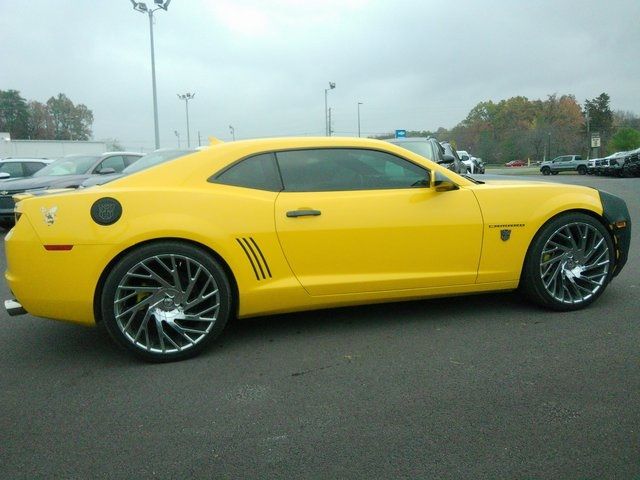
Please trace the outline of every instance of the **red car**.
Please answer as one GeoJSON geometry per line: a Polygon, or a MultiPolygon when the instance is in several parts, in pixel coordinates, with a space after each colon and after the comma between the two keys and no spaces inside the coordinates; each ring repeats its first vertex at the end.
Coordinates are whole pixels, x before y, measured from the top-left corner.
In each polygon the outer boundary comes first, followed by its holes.
{"type": "Polygon", "coordinates": [[[505,165],[505,166],[510,167],[520,167],[528,165],[526,164],[528,163],[523,160],[512,160],[514,161],[507,162],[505,165]]]}

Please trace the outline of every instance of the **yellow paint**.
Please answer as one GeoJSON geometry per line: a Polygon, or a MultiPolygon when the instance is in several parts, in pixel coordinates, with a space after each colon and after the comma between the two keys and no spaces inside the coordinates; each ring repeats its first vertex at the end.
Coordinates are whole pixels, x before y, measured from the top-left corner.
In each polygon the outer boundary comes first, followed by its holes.
{"type": "Polygon", "coordinates": [[[601,216],[602,207],[596,190],[577,186],[515,181],[478,185],[402,148],[381,141],[347,138],[286,138],[219,143],[206,150],[131,175],[99,187],[35,197],[24,196],[16,206],[22,217],[6,238],[7,265],[6,280],[17,299],[34,315],[90,325],[94,323],[93,303],[99,279],[112,260],[126,250],[144,242],[173,238],[192,242],[216,253],[230,268],[239,292],[239,316],[248,316],[328,307],[512,289],[516,288],[527,249],[537,230],[551,217],[566,210],[587,210],[601,216]],[[459,189],[437,193],[433,187],[375,191],[321,192],[270,192],[210,183],[206,179],[230,164],[256,153],[315,147],[346,147],[375,149],[398,155],[448,177],[459,189]],[[90,217],[90,208],[95,201],[106,196],[117,199],[123,206],[122,218],[112,226],[99,226],[90,217]],[[252,238],[260,246],[272,276],[258,279],[237,239],[252,238]],[[321,216],[289,218],[285,212],[301,208],[321,210],[321,216]],[[46,225],[41,208],[58,207],[55,224],[46,225]],[[508,241],[500,240],[500,225],[516,224],[508,241]],[[73,244],[71,251],[46,251],[46,244],[73,244]]]}

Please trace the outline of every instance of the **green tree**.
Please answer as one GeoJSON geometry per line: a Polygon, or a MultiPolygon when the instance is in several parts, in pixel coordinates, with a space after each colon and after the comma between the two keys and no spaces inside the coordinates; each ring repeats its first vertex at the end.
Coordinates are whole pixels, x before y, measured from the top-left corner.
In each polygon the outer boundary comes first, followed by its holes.
{"type": "Polygon", "coordinates": [[[596,132],[600,133],[601,141],[603,145],[607,145],[613,132],[613,113],[610,107],[610,98],[608,94],[604,93],[591,100],[586,100],[584,106],[584,114],[588,119],[590,132],[596,132]]]}
{"type": "Polygon", "coordinates": [[[623,151],[632,150],[640,147],[640,131],[630,128],[620,128],[611,139],[609,146],[611,151],[623,151]]]}
{"type": "Polygon", "coordinates": [[[49,112],[48,106],[42,103],[35,101],[30,101],[28,104],[28,112],[29,116],[28,121],[28,126],[29,138],[39,140],[54,139],[53,120],[49,112]]]}
{"type": "Polygon", "coordinates": [[[58,140],[86,140],[90,139],[92,133],[91,128],[93,121],[93,113],[83,104],[74,105],[72,101],[65,95],[61,93],[56,97],[52,97],[47,101],[47,105],[51,119],[53,128],[54,138],[58,140]]]}
{"type": "Polygon", "coordinates": [[[9,132],[14,139],[23,139],[28,138],[28,121],[29,117],[26,99],[21,97],[19,91],[15,90],[8,90],[4,91],[0,90],[0,131],[9,132]]]}

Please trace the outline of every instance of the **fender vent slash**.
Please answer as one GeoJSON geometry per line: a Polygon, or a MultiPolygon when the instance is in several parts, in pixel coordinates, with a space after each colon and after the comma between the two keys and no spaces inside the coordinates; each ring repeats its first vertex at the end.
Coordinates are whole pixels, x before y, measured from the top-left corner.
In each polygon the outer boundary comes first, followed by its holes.
{"type": "Polygon", "coordinates": [[[244,252],[253,270],[257,280],[263,280],[269,278],[273,278],[267,262],[260,248],[253,238],[249,237],[250,238],[236,238],[236,240],[244,252]]]}

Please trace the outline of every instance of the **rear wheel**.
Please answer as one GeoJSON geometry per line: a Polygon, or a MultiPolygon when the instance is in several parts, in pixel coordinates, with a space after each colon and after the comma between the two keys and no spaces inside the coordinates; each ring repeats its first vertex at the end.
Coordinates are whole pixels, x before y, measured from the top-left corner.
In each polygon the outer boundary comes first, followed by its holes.
{"type": "Polygon", "coordinates": [[[613,271],[614,252],[611,237],[603,225],[594,218],[582,213],[569,213],[560,215],[542,227],[533,240],[525,261],[521,282],[521,289],[526,296],[536,303],[557,310],[565,311],[583,308],[600,296],[609,282],[613,271]]]}
{"type": "Polygon", "coordinates": [[[577,167],[577,172],[581,175],[585,175],[587,172],[587,168],[583,165],[581,165],[577,167]]]}
{"type": "Polygon", "coordinates": [[[215,259],[201,249],[185,243],[175,242],[163,242],[143,246],[124,256],[116,265],[106,279],[101,298],[102,317],[106,328],[115,341],[137,356],[145,360],[159,362],[179,360],[194,356],[221,333],[230,316],[232,300],[229,282],[223,269],[215,259]]]}

